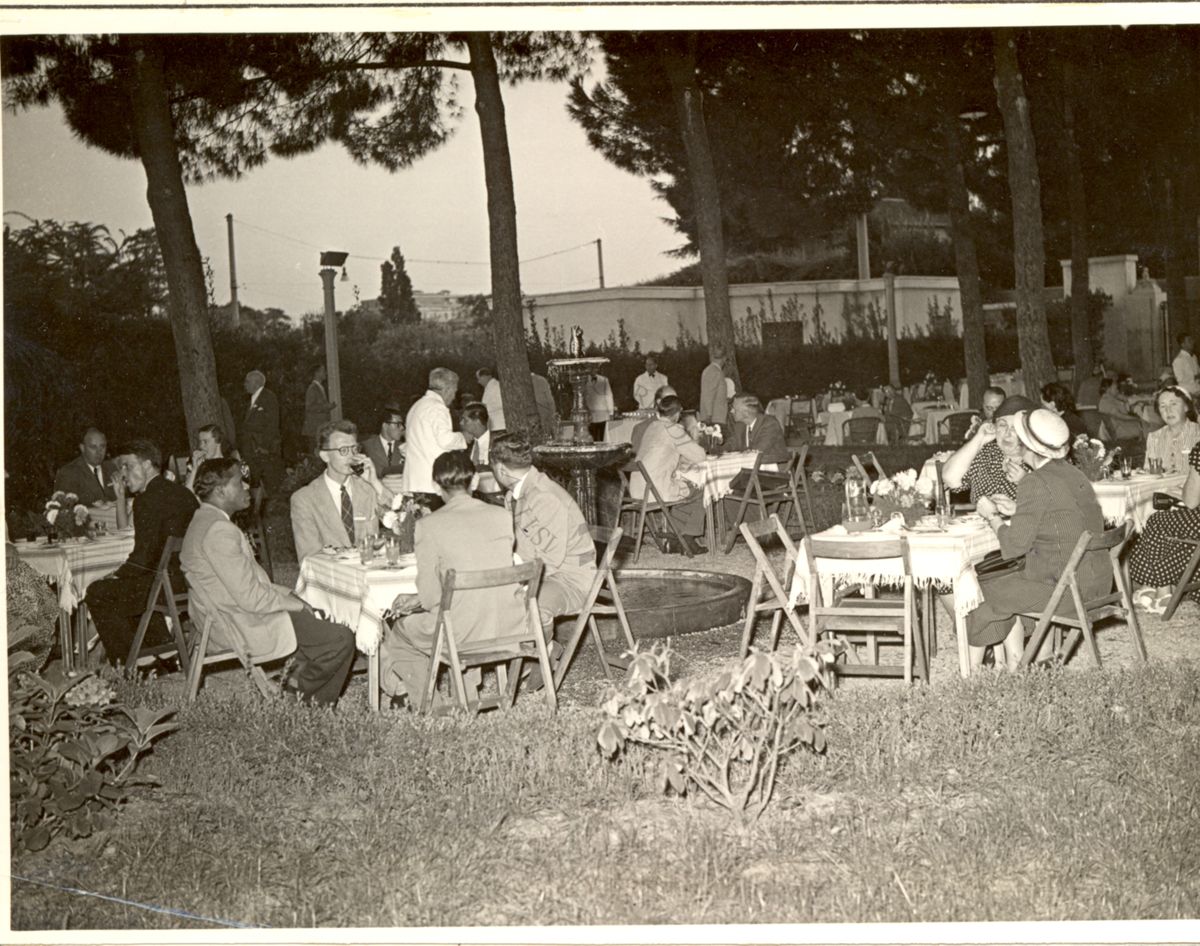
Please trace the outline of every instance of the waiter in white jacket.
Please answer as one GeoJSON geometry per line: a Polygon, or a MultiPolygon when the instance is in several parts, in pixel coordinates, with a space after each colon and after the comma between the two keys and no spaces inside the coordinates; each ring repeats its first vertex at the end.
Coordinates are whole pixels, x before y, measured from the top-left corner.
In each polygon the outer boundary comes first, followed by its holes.
{"type": "Polygon", "coordinates": [[[435,367],[430,371],[427,391],[409,410],[406,421],[407,435],[407,455],[403,478],[403,491],[438,495],[432,474],[434,460],[444,452],[467,448],[468,444],[463,434],[454,431],[449,406],[457,395],[459,379],[455,371],[442,367],[435,367]]]}

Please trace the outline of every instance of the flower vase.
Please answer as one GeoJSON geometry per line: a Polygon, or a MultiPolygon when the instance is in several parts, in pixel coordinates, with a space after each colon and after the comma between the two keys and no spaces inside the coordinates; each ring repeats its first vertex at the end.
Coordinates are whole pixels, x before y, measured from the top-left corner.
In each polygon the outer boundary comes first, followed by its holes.
{"type": "Polygon", "coordinates": [[[878,496],[873,501],[874,507],[879,510],[883,522],[890,519],[894,513],[900,513],[908,526],[914,525],[923,517],[928,514],[928,509],[919,502],[907,507],[878,496]]]}

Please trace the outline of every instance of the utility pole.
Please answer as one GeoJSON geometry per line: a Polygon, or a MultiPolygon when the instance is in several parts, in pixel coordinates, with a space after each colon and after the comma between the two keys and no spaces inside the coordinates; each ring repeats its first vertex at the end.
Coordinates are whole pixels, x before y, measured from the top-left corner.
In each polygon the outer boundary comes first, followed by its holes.
{"type": "Polygon", "coordinates": [[[598,237],[595,241],[597,250],[598,269],[599,279],[599,288],[605,288],[604,269],[603,263],[602,240],[598,237]]]}
{"type": "Polygon", "coordinates": [[[226,215],[228,240],[229,264],[231,296],[232,326],[236,329],[240,324],[240,307],[238,297],[238,286],[236,274],[236,265],[234,239],[233,216],[231,212],[226,215]]]}
{"type": "Polygon", "coordinates": [[[334,285],[338,270],[344,263],[348,255],[346,252],[326,251],[320,254],[321,269],[319,273],[323,283],[324,293],[324,314],[326,357],[326,365],[329,399],[334,405],[330,416],[330,420],[341,420],[343,416],[343,406],[340,382],[340,371],[338,349],[334,285]]]}
{"type": "Polygon", "coordinates": [[[898,347],[895,284],[895,275],[892,271],[889,263],[883,277],[885,289],[885,307],[887,331],[887,345],[889,376],[889,382],[892,387],[900,389],[900,373],[898,347]]]}
{"type": "Polygon", "coordinates": [[[856,233],[858,280],[870,280],[870,261],[869,244],[868,221],[866,213],[860,213],[856,219],[856,233]]]}

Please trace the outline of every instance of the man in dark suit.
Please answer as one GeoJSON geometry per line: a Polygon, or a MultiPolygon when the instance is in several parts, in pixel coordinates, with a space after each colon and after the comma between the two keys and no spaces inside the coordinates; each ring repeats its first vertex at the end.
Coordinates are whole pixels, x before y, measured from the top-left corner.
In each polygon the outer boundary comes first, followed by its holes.
{"type": "Polygon", "coordinates": [[[79,446],[80,455],[66,464],[57,471],[53,490],[76,494],[81,504],[90,506],[103,501],[115,501],[115,495],[112,484],[116,465],[110,460],[106,460],[107,444],[105,435],[94,427],[90,427],[85,430],[79,446]]]}
{"type": "Polygon", "coordinates": [[[261,480],[269,492],[275,492],[283,476],[283,462],[281,449],[279,407],[276,395],[265,388],[266,377],[261,371],[253,370],[246,375],[244,387],[249,399],[242,424],[239,430],[238,443],[243,458],[249,463],[252,473],[261,480]]]}
{"type": "MultiPolygon", "coordinates": [[[[734,424],[731,433],[721,446],[722,453],[750,450],[757,450],[761,457],[761,465],[788,463],[791,457],[782,427],[776,417],[765,413],[761,402],[757,396],[743,392],[734,397],[729,411],[734,424]]],[[[741,495],[750,482],[752,471],[748,468],[739,472],[730,483],[731,492],[725,499],[725,509],[731,522],[736,515],[741,495]]],[[[787,472],[763,471],[760,467],[759,482],[764,490],[785,486],[788,481],[787,472]]]]}
{"type": "Polygon", "coordinates": [[[405,447],[404,443],[405,427],[404,422],[405,412],[398,407],[389,405],[383,409],[383,417],[379,433],[362,442],[361,449],[374,466],[379,479],[389,475],[397,475],[403,473],[405,458],[405,447]]]}
{"type": "MultiPolygon", "coordinates": [[[[117,450],[117,458],[125,489],[134,494],[133,514],[135,545],[127,560],[113,574],[89,585],[86,602],[110,663],[117,663],[126,659],[166,542],[169,537],[183,538],[199,502],[191,491],[161,475],[161,453],[154,443],[140,438],[117,450]]],[[[162,615],[154,614],[144,640],[147,646],[167,642],[167,632],[162,615]]],[[[185,588],[177,559],[173,564],[172,584],[177,591],[185,588]]]]}

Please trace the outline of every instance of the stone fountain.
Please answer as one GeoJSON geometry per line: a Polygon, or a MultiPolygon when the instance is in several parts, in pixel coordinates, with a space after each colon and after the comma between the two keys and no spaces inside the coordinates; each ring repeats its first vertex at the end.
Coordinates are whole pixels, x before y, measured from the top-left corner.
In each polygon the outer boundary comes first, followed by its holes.
{"type": "Polygon", "coordinates": [[[557,382],[568,381],[574,390],[570,416],[574,431],[572,440],[554,440],[534,447],[535,462],[540,466],[566,471],[570,477],[570,489],[588,523],[598,524],[596,496],[597,470],[627,463],[634,453],[630,443],[593,443],[589,430],[590,416],[586,401],[586,386],[589,380],[610,362],[605,357],[574,357],[552,360],[547,363],[549,373],[557,382]]]}

